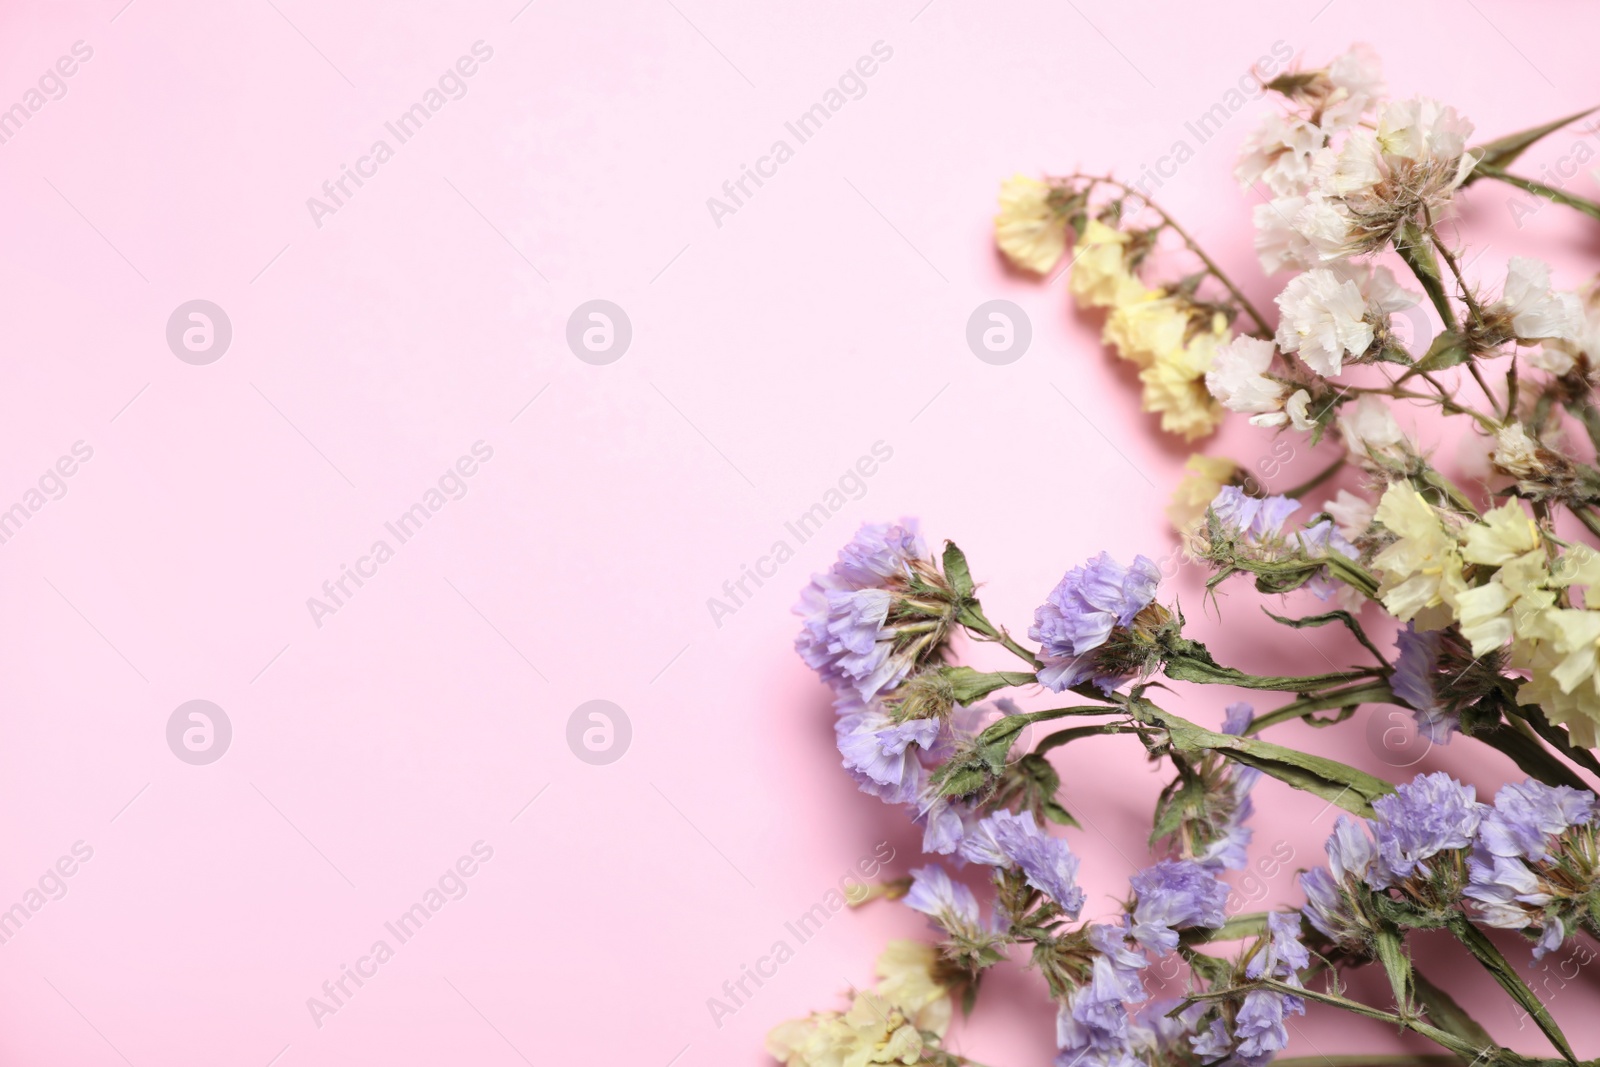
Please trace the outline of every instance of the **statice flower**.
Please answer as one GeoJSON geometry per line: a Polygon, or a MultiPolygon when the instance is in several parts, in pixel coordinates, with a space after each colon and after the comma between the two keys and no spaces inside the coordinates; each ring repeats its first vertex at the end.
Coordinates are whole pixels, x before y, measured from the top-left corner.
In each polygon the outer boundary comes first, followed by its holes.
{"type": "Polygon", "coordinates": [[[1083,566],[1070,569],[1036,612],[1029,636],[1042,644],[1040,655],[1044,665],[1037,674],[1039,682],[1056,693],[1092,678],[1107,694],[1128,679],[1095,654],[1110,638],[1115,627],[1128,627],[1137,615],[1151,603],[1161,576],[1155,564],[1144,556],[1136,556],[1132,565],[1125,567],[1104,553],[1083,566]]]}
{"type": "Polygon", "coordinates": [[[1234,1030],[1237,1043],[1233,1051],[1236,1059],[1247,1067],[1260,1067],[1288,1045],[1288,1032],[1284,1021],[1286,1014],[1304,1014],[1304,1002],[1299,998],[1288,996],[1269,990],[1254,990],[1246,995],[1235,1019],[1234,1030]]]}
{"type": "Polygon", "coordinates": [[[1480,824],[1469,866],[1470,880],[1463,894],[1476,903],[1485,923],[1499,928],[1538,931],[1532,957],[1536,961],[1560,946],[1577,924],[1576,911],[1586,906],[1596,873],[1587,858],[1593,848],[1579,848],[1563,835],[1576,828],[1587,828],[1595,822],[1595,800],[1593,794],[1567,787],[1552,787],[1531,779],[1502,787],[1480,824]]]}
{"type": "Polygon", "coordinates": [[[970,849],[963,845],[964,854],[968,859],[997,866],[1015,866],[1021,869],[1029,885],[1045,894],[1072,919],[1077,919],[1085,901],[1085,894],[1075,881],[1080,862],[1065,840],[1047,834],[1036,825],[1031,810],[1016,814],[1001,809],[986,817],[972,836],[973,843],[970,849]],[[997,855],[1001,863],[991,862],[997,855]]]}
{"type": "MultiPolygon", "coordinates": [[[[1272,989],[1255,989],[1246,994],[1235,1016],[1231,1036],[1221,1020],[1214,1020],[1207,1030],[1193,1038],[1192,1047],[1202,1061],[1211,1062],[1231,1057],[1230,1062],[1255,1067],[1265,1063],[1286,1046],[1288,1037],[1284,1016],[1304,1014],[1305,1003],[1302,997],[1272,989]]],[[[1246,965],[1246,977],[1253,980],[1270,979],[1300,988],[1299,972],[1310,965],[1310,952],[1300,941],[1300,919],[1296,913],[1272,912],[1267,917],[1267,935],[1246,965]]]]}
{"type": "Polygon", "coordinates": [[[1299,883],[1308,901],[1301,913],[1313,927],[1341,946],[1352,949],[1360,946],[1365,939],[1367,924],[1360,914],[1357,899],[1377,858],[1375,847],[1367,832],[1365,821],[1357,821],[1348,816],[1340,816],[1325,846],[1330,866],[1306,871],[1299,876],[1299,883]]]}
{"type": "MultiPolygon", "coordinates": [[[[1297,500],[1281,495],[1263,497],[1251,496],[1238,486],[1224,486],[1209,507],[1223,535],[1230,539],[1235,549],[1248,549],[1251,556],[1262,561],[1290,558],[1325,558],[1337,553],[1351,559],[1359,559],[1359,551],[1326,519],[1297,531],[1285,533],[1284,524],[1301,506],[1297,500]]],[[[1327,568],[1321,568],[1306,582],[1306,588],[1323,600],[1329,600],[1345,587],[1331,576],[1327,568]]]]}
{"type": "Polygon", "coordinates": [[[1224,486],[1210,506],[1225,532],[1235,537],[1253,543],[1267,542],[1281,535],[1284,524],[1301,506],[1297,500],[1283,496],[1253,497],[1239,486],[1224,486]]]}
{"type": "MultiPolygon", "coordinates": [[[[1259,770],[1219,759],[1204,771],[1205,789],[1202,818],[1188,828],[1191,838],[1197,838],[1195,861],[1211,870],[1242,869],[1248,861],[1248,847],[1254,834],[1247,822],[1255,811],[1249,793],[1262,776],[1259,770]]],[[[1223,733],[1241,735],[1255,717],[1251,704],[1240,702],[1226,707],[1223,733]]]]}
{"type": "Polygon", "coordinates": [[[911,870],[912,884],[903,901],[907,906],[928,916],[950,933],[975,933],[981,925],[981,916],[978,901],[970,888],[952,880],[948,873],[938,863],[911,870]]]}
{"type": "Polygon", "coordinates": [[[1265,943],[1247,965],[1246,976],[1252,979],[1271,978],[1290,985],[1300,986],[1299,972],[1310,965],[1309,951],[1300,940],[1301,929],[1299,914],[1291,912],[1270,912],[1267,917],[1268,936],[1265,943]]]}
{"type": "Polygon", "coordinates": [[[913,522],[902,524],[864,524],[827,572],[814,576],[794,610],[805,620],[795,646],[804,661],[839,693],[852,693],[865,701],[899,684],[915,664],[919,648],[908,649],[888,620],[896,595],[923,564],[925,550],[913,522]]]}
{"type": "Polygon", "coordinates": [[[1444,705],[1439,699],[1435,685],[1443,638],[1443,631],[1416,631],[1414,623],[1408,622],[1405,628],[1398,632],[1396,642],[1398,650],[1391,686],[1395,694],[1413,709],[1418,731],[1432,743],[1446,744],[1460,727],[1460,715],[1444,705]]]}
{"type": "Polygon", "coordinates": [[[1486,807],[1476,801],[1474,788],[1460,783],[1444,772],[1418,775],[1411,783],[1399,785],[1394,793],[1376,799],[1372,806],[1377,816],[1373,824],[1379,860],[1368,873],[1368,882],[1377,890],[1417,876],[1428,878],[1432,873],[1425,861],[1440,853],[1468,847],[1472,842],[1486,807]]]}
{"type": "Polygon", "coordinates": [[[862,790],[891,803],[913,803],[926,783],[926,772],[918,756],[918,750],[931,746],[939,734],[938,720],[920,719],[897,724],[879,704],[863,704],[845,697],[835,707],[840,713],[835,723],[836,739],[845,766],[862,790]]]}
{"type": "Polygon", "coordinates": [[[1542,261],[1528,257],[1514,257],[1509,261],[1502,299],[1485,309],[1485,316],[1498,327],[1497,334],[1512,337],[1523,343],[1536,343],[1542,341],[1577,341],[1584,326],[1582,303],[1576,294],[1553,290],[1550,281],[1550,267],[1542,261]]]}
{"type": "Polygon", "coordinates": [[[1340,375],[1345,359],[1361,359],[1373,344],[1375,336],[1366,301],[1358,284],[1329,269],[1317,268],[1295,276],[1276,299],[1282,314],[1275,341],[1284,352],[1297,352],[1303,363],[1319,375],[1330,377],[1340,375]]]}
{"type": "Polygon", "coordinates": [[[1508,783],[1498,791],[1492,808],[1485,814],[1478,831],[1478,842],[1493,855],[1543,861],[1551,859],[1548,847],[1554,837],[1574,826],[1591,825],[1595,816],[1595,797],[1593,793],[1563,786],[1549,786],[1532,778],[1520,783],[1508,783]]]}
{"type": "Polygon", "coordinates": [[[1149,951],[1162,955],[1176,948],[1179,940],[1178,931],[1193,927],[1219,928],[1225,921],[1224,907],[1230,890],[1206,866],[1192,860],[1164,860],[1132,876],[1131,882],[1135,900],[1131,909],[1132,919],[1131,936],[1149,951]]]}

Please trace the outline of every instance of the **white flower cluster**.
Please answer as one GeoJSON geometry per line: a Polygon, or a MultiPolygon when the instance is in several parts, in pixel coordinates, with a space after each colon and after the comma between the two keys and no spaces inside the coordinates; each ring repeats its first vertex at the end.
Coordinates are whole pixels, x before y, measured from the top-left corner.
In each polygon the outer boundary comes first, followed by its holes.
{"type": "MultiPolygon", "coordinates": [[[[1242,336],[1219,348],[1205,382],[1214,399],[1260,426],[1314,430],[1338,403],[1347,404],[1336,420],[1355,458],[1406,444],[1392,416],[1375,398],[1355,404],[1332,382],[1352,363],[1419,361],[1426,352],[1407,350],[1391,317],[1419,306],[1422,297],[1400,286],[1392,269],[1373,261],[1382,253],[1438,241],[1436,225],[1450,213],[1453,194],[1472,173],[1478,157],[1467,147],[1473,124],[1449,106],[1428,98],[1389,100],[1377,55],[1359,44],[1321,70],[1290,72],[1269,85],[1289,103],[1285,112],[1271,114],[1246,144],[1234,174],[1244,186],[1261,185],[1268,200],[1254,211],[1255,247],[1265,272],[1296,271],[1276,298],[1281,318],[1272,341],[1242,336]]],[[[1577,295],[1552,288],[1549,266],[1534,258],[1512,258],[1498,300],[1484,300],[1461,277],[1444,277],[1471,314],[1459,340],[1477,356],[1510,342],[1532,348],[1524,357],[1536,369],[1563,376],[1585,355],[1600,367],[1600,294],[1586,304],[1577,295]]],[[[1413,325],[1436,328],[1420,309],[1408,313],[1413,325]]]]}

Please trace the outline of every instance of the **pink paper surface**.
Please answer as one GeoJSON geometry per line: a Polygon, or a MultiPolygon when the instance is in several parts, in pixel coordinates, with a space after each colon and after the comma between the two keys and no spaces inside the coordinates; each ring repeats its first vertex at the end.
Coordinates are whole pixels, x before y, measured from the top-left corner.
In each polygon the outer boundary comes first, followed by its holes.
{"type": "MultiPolygon", "coordinates": [[[[1129,372],[1097,347],[1098,321],[1070,310],[1063,288],[1007,272],[989,240],[997,183],[1012,172],[1155,169],[1161,199],[1268,304],[1231,162],[1266,103],[1226,111],[1229,91],[1276,43],[1317,63],[1362,38],[1384,51],[1395,93],[1441,96],[1494,136],[1594,104],[1596,12],[1578,4],[1235,3],[1206,5],[886,3],[342,3],[27,2],[3,16],[0,111],[5,380],[0,412],[0,550],[1,812],[0,909],[21,905],[0,948],[0,1062],[8,1064],[762,1064],[765,1030],[871,980],[870,963],[890,936],[927,936],[921,918],[894,904],[831,914],[802,941],[789,926],[875,853],[895,877],[917,862],[915,833],[838,770],[825,694],[792,653],[794,594],[862,521],[917,514],[930,541],[958,538],[985,587],[988,614],[1019,631],[1064,569],[1099,551],[1171,555],[1163,508],[1188,450],[1156,435],[1129,372]],[[967,317],[992,298],[1022,306],[1034,338],[1020,361],[989,366],[967,348],[967,317]],[[567,343],[569,317],[593,299],[624,309],[632,340],[612,363],[580,360],[567,343]],[[632,732],[620,760],[590,765],[569,748],[569,719],[594,699],[622,708],[632,732]],[[198,699],[222,708],[232,735],[214,763],[180,760],[192,721],[175,710],[198,699]],[[195,299],[223,309],[232,337],[219,359],[204,320],[168,319],[195,299]],[[756,966],[772,973],[720,1018],[708,1003],[756,966]],[[820,503],[827,520],[803,542],[787,526],[820,503]]],[[[1092,741],[1060,758],[1092,913],[1111,910],[1145,851],[1149,803],[1161,781],[1132,744],[1092,741]]],[[[1355,653],[1333,635],[1271,628],[1241,585],[1208,612],[1189,569],[1165,585],[1220,656],[1247,669],[1313,671],[1355,653]]],[[[1235,879],[1249,908],[1299,900],[1291,870],[1315,863],[1335,814],[1314,798],[1263,785],[1255,855],[1281,863],[1235,879]]],[[[990,1065],[1044,1064],[1054,1051],[1043,985],[1009,967],[951,1043],[990,1065]]],[[[1489,264],[1539,250],[1572,286],[1595,267],[1595,229],[1550,206],[1516,226],[1503,188],[1466,197],[1489,264]]],[[[1315,1010],[1294,1029],[1293,1055],[1394,1049],[1386,1030],[1315,1010]]],[[[1440,975],[1506,1043],[1544,1048],[1480,976],[1441,952],[1440,975]]],[[[1594,969],[1546,980],[1553,1011],[1593,1052],[1594,969]]],[[[1284,738],[1395,776],[1365,726],[1284,738]]],[[[1489,794],[1513,770],[1461,744],[1414,766],[1451,769],[1489,794]]],[[[1210,451],[1269,456],[1268,436],[1235,426],[1210,451]]],[[[1184,713],[1214,724],[1229,693],[1183,694],[1184,713]]],[[[1577,129],[1539,147],[1526,172],[1573,156],[1577,129]]],[[[1275,476],[1286,485],[1319,463],[1296,455],[1275,476]]]]}

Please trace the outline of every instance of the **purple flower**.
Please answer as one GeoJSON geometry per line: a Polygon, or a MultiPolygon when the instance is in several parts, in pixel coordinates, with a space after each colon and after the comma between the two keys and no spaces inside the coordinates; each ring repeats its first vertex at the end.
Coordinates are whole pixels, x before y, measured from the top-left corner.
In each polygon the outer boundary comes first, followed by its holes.
{"type": "MultiPolygon", "coordinates": [[[[1021,868],[1029,885],[1043,893],[1052,900],[1072,919],[1077,919],[1085,900],[1085,893],[1074,883],[1080,862],[1065,840],[1045,834],[1036,824],[1031,810],[1016,814],[1001,810],[990,815],[980,823],[1008,863],[1021,868]]],[[[979,845],[966,857],[982,863],[987,860],[976,858],[983,846],[979,845]]]]}
{"type": "Polygon", "coordinates": [[[1559,949],[1567,935],[1564,927],[1563,920],[1557,917],[1547,919],[1542,933],[1535,945],[1532,952],[1534,963],[1540,960],[1548,953],[1559,949]]]}
{"type": "Polygon", "coordinates": [[[1327,869],[1319,867],[1300,873],[1298,881],[1308,901],[1301,912],[1314,928],[1335,942],[1345,941],[1353,924],[1353,918],[1346,909],[1341,888],[1327,869]]]}
{"type": "Polygon", "coordinates": [[[1063,1053],[1057,1058],[1057,1065],[1092,1063],[1100,1066],[1141,1064],[1134,1050],[1155,1040],[1148,1028],[1133,1021],[1126,1004],[1142,1002],[1147,996],[1139,970],[1148,964],[1142,954],[1127,947],[1123,927],[1092,924],[1088,929],[1089,941],[1102,953],[1094,958],[1089,981],[1071,992],[1057,1015],[1057,1042],[1063,1053]]]}
{"type": "Polygon", "coordinates": [[[1127,569],[1104,553],[1083,566],[1070,569],[1036,612],[1029,636],[1040,643],[1044,666],[1038,673],[1039,682],[1056,693],[1092,678],[1107,694],[1127,679],[1098,671],[1092,652],[1104,644],[1115,626],[1128,626],[1136,615],[1152,601],[1161,576],[1154,562],[1138,555],[1127,569]]]}
{"type": "Polygon", "coordinates": [[[1521,783],[1508,783],[1498,791],[1492,808],[1487,811],[1478,829],[1478,844],[1495,857],[1516,857],[1536,861],[1549,860],[1548,841],[1573,826],[1591,824],[1595,814],[1595,799],[1592,793],[1564,786],[1548,786],[1531,778],[1521,783]]]}
{"type": "MultiPolygon", "coordinates": [[[[1012,862],[994,833],[994,815],[980,820],[966,829],[960,841],[959,854],[963,860],[982,865],[997,867],[1009,867],[1012,862]]],[[[1010,816],[1010,812],[996,813],[1010,816]]]]}
{"type": "Polygon", "coordinates": [[[904,899],[907,906],[928,916],[950,933],[976,931],[980,926],[980,908],[971,888],[952,880],[944,868],[935,863],[911,871],[912,884],[904,899]]]}
{"type": "MultiPolygon", "coordinates": [[[[1300,531],[1292,536],[1305,556],[1309,558],[1326,557],[1336,552],[1352,560],[1359,559],[1360,551],[1340,534],[1332,521],[1324,520],[1300,531]]],[[[1345,586],[1331,575],[1328,568],[1320,568],[1307,582],[1305,588],[1323,601],[1331,600],[1345,586]]]]}
{"type": "Polygon", "coordinates": [[[1330,868],[1316,868],[1299,875],[1299,883],[1308,901],[1301,914],[1320,932],[1337,942],[1349,942],[1361,936],[1362,923],[1352,911],[1346,893],[1357,883],[1365,881],[1377,861],[1376,849],[1366,830],[1368,822],[1341,815],[1325,845],[1330,868]]]}
{"type": "Polygon", "coordinates": [[[1224,1059],[1232,1054],[1233,1042],[1221,1020],[1213,1019],[1205,1030],[1191,1037],[1191,1048],[1203,1063],[1213,1063],[1224,1059]]]}
{"type": "Polygon", "coordinates": [[[1543,916],[1542,909],[1554,899],[1535,873],[1521,860],[1513,857],[1493,856],[1479,849],[1469,861],[1469,882],[1463,892],[1464,896],[1477,902],[1486,924],[1499,928],[1520,930],[1540,923],[1543,916]]]}
{"type": "MultiPolygon", "coordinates": [[[[1248,847],[1254,833],[1246,823],[1253,814],[1253,802],[1248,794],[1262,775],[1258,769],[1229,764],[1228,796],[1219,801],[1224,817],[1213,838],[1195,858],[1203,865],[1214,870],[1227,869],[1242,869],[1248,862],[1248,847]]],[[[1253,718],[1253,707],[1247,703],[1235,703],[1227,707],[1223,729],[1225,733],[1239,735],[1248,727],[1253,718]]]]}
{"type": "Polygon", "coordinates": [[[1182,1001],[1172,998],[1163,998],[1147,1004],[1138,1014],[1137,1023],[1149,1030],[1159,1063],[1169,1063],[1181,1060],[1185,1046],[1193,1040],[1195,1025],[1209,1007],[1205,1002],[1193,1003],[1173,1017],[1168,1016],[1182,1001]]]}
{"type": "Polygon", "coordinates": [[[1224,733],[1237,736],[1242,735],[1254,718],[1254,710],[1251,704],[1244,702],[1238,702],[1226,706],[1223,728],[1224,733]]]}
{"type": "Polygon", "coordinates": [[[1089,942],[1101,955],[1111,969],[1111,975],[1119,985],[1121,998],[1125,1001],[1136,1002],[1144,1000],[1147,995],[1143,985],[1142,970],[1148,966],[1148,961],[1142,952],[1128,944],[1128,929],[1125,921],[1121,924],[1091,924],[1086,929],[1089,942]]]}
{"type": "Polygon", "coordinates": [[[1358,821],[1347,815],[1340,815],[1336,821],[1334,831],[1327,840],[1325,847],[1333,877],[1342,882],[1347,876],[1357,880],[1365,880],[1371,868],[1378,858],[1372,838],[1366,832],[1373,824],[1367,820],[1358,821]]]}
{"type": "MultiPolygon", "coordinates": [[[[1296,547],[1308,558],[1323,557],[1335,552],[1352,559],[1359,558],[1359,551],[1340,534],[1332,522],[1325,520],[1286,536],[1283,531],[1284,524],[1301,506],[1297,500],[1282,496],[1252,497],[1236,486],[1225,486],[1213,500],[1210,507],[1224,531],[1234,538],[1252,547],[1272,550],[1283,547],[1296,547]]],[[[1342,586],[1324,569],[1320,569],[1305,586],[1322,600],[1329,600],[1342,586]]],[[[1268,551],[1269,558],[1277,553],[1268,551]]]]}
{"type": "Polygon", "coordinates": [[[945,855],[955,855],[958,867],[966,861],[957,853],[966,832],[965,807],[944,797],[924,794],[918,801],[924,823],[923,852],[928,854],[945,855]]]}
{"type": "Polygon", "coordinates": [[[1188,860],[1164,860],[1132,876],[1131,883],[1136,899],[1132,912],[1131,936],[1152,952],[1164,954],[1178,947],[1178,930],[1193,927],[1220,927],[1225,922],[1224,907],[1230,889],[1199,862],[1188,860]]]}
{"type": "Polygon", "coordinates": [[[1395,792],[1372,801],[1377,818],[1373,824],[1379,861],[1368,874],[1369,884],[1379,890],[1418,873],[1425,877],[1431,873],[1423,861],[1441,852],[1471,845],[1486,807],[1475,800],[1475,790],[1442,772],[1418,775],[1411,783],[1398,786],[1395,792]]]}
{"type": "Polygon", "coordinates": [[[1397,633],[1396,643],[1398,651],[1391,686],[1395,694],[1413,709],[1418,731],[1432,743],[1446,744],[1460,726],[1460,716],[1439,702],[1435,686],[1444,631],[1416,631],[1414,623],[1407,623],[1407,627],[1397,633]]]}
{"type": "Polygon", "coordinates": [[[837,743],[846,766],[863,790],[893,803],[909,803],[916,799],[925,783],[926,773],[913,746],[927,748],[938,737],[938,720],[922,719],[898,724],[877,705],[861,705],[841,700],[838,706],[841,712],[835,724],[837,743]]]}
{"type": "Polygon", "coordinates": [[[1254,497],[1247,494],[1238,486],[1225,486],[1213,500],[1210,506],[1222,527],[1235,537],[1254,542],[1270,539],[1279,535],[1286,520],[1302,506],[1297,500],[1283,496],[1254,497]]]}
{"type": "Polygon", "coordinates": [[[1104,957],[1097,957],[1092,964],[1090,981],[1072,991],[1057,1017],[1057,1041],[1060,1048],[1117,1048],[1127,1045],[1129,1020],[1122,993],[1122,985],[1115,974],[1115,970],[1104,957]]]}
{"type": "Polygon", "coordinates": [[[1291,912],[1270,912],[1267,918],[1268,934],[1265,945],[1250,961],[1246,969],[1247,978],[1256,979],[1268,977],[1293,985],[1299,985],[1298,972],[1310,965],[1309,951],[1300,940],[1301,927],[1299,914],[1291,912]]]}
{"type": "Polygon", "coordinates": [[[815,575],[793,610],[803,618],[803,629],[796,639],[796,649],[804,661],[838,692],[853,692],[865,701],[902,681],[912,666],[910,659],[895,654],[893,630],[885,625],[894,598],[889,588],[904,581],[925,552],[912,522],[902,525],[864,524],[827,573],[815,575]]]}
{"type": "Polygon", "coordinates": [[[1284,1020],[1285,1014],[1303,1014],[1305,1009],[1302,999],[1267,990],[1254,990],[1246,995],[1235,1019],[1234,1030],[1238,1043],[1234,1051],[1239,1060],[1249,1067],[1256,1067],[1267,1062],[1288,1044],[1288,1035],[1284,1020]]]}

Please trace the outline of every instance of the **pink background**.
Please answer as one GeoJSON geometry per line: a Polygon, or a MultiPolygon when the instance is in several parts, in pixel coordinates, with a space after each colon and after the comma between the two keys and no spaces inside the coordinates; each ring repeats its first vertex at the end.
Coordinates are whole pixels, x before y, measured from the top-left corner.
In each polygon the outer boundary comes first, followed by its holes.
{"type": "MultiPolygon", "coordinates": [[[[924,936],[921,918],[894,904],[836,916],[720,1028],[705,1005],[882,840],[898,849],[894,876],[915,862],[915,836],[837,770],[824,694],[791,652],[793,594],[862,520],[920,514],[929,539],[958,538],[987,588],[989,614],[1019,629],[1064,568],[1097,551],[1170,553],[1162,510],[1185,455],[1139,413],[1131,376],[1097,348],[1098,323],[1069,311],[1063,291],[1004,271],[989,242],[996,188],[1006,174],[1089,167],[1133,175],[1185,138],[1198,152],[1159,195],[1265,301],[1231,160],[1265,105],[1250,105],[1204,145],[1184,129],[1279,40],[1318,63],[1359,38],[1383,48],[1396,92],[1443,96],[1495,136],[1596,102],[1595,12],[1584,5],[1332,3],[982,5],[952,0],[771,6],[658,0],[609,7],[562,3],[23,2],[7,5],[0,108],[20,99],[80,39],[94,54],[0,150],[4,389],[0,393],[0,510],[82,440],[94,455],[2,546],[0,908],[10,907],[80,840],[94,853],[0,950],[0,1062],[7,1064],[759,1064],[765,1030],[862,982],[889,936],[924,936]],[[705,205],[879,40],[894,51],[853,100],[719,228],[705,205]],[[319,228],[305,205],[478,40],[494,50],[465,87],[319,228]],[[335,614],[315,625],[305,604],[480,440],[494,457],[335,614]],[[306,1005],[479,840],[493,859],[320,1028],[306,1005]],[[707,603],[880,440],[894,457],[736,613],[714,625],[707,603]],[[972,308],[1003,296],[1033,317],[1034,347],[1010,367],[980,363],[963,340],[972,308]],[[217,302],[233,322],[232,347],[207,367],[180,362],[163,337],[172,309],[195,297],[217,302]],[[632,745],[617,763],[591,767],[567,748],[567,717],[589,699],[614,700],[632,720],[632,745]],[[610,366],[581,363],[563,341],[572,309],[600,297],[627,310],[633,344],[610,366]],[[235,732],[222,760],[191,767],[166,746],[168,716],[192,698],[220,704],[235,732]]],[[[1094,913],[1105,914],[1143,856],[1149,801],[1161,783],[1131,746],[1089,741],[1060,758],[1094,913]]],[[[997,973],[955,1046],[993,1064],[1044,1064],[1054,1050],[1040,983],[997,973]]],[[[1323,669],[1301,637],[1258,627],[1257,596],[1234,586],[1221,627],[1186,572],[1167,585],[1220,655],[1246,667],[1323,669]]],[[[1492,240],[1486,264],[1543,243],[1569,285],[1594,268],[1594,230],[1551,207],[1517,231],[1499,189],[1479,189],[1467,209],[1492,240]]],[[[1334,814],[1310,798],[1263,786],[1257,850],[1293,849],[1292,867],[1314,863],[1334,814]]],[[[1386,1030],[1315,1012],[1294,1033],[1296,1054],[1391,1048],[1386,1030]]],[[[1507,1042],[1539,1048],[1477,975],[1445,963],[1439,971],[1507,1042]]],[[[1283,737],[1385,771],[1356,726],[1320,735],[1297,725],[1283,737]]],[[[1461,747],[1424,757],[1492,791],[1509,769],[1461,747]]],[[[1587,973],[1552,992],[1554,1013],[1579,1028],[1596,989],[1587,973]]],[[[1210,447],[1248,458],[1268,443],[1246,426],[1210,447]]],[[[1267,901],[1298,900],[1290,870],[1251,883],[1267,901]]],[[[1180,701],[1191,717],[1214,723],[1225,693],[1180,701]]],[[[1581,138],[1557,136],[1528,171],[1581,138]]],[[[1352,653],[1321,633],[1312,640],[1335,660],[1352,653]]],[[[1317,464],[1298,456],[1280,485],[1317,464]]]]}

